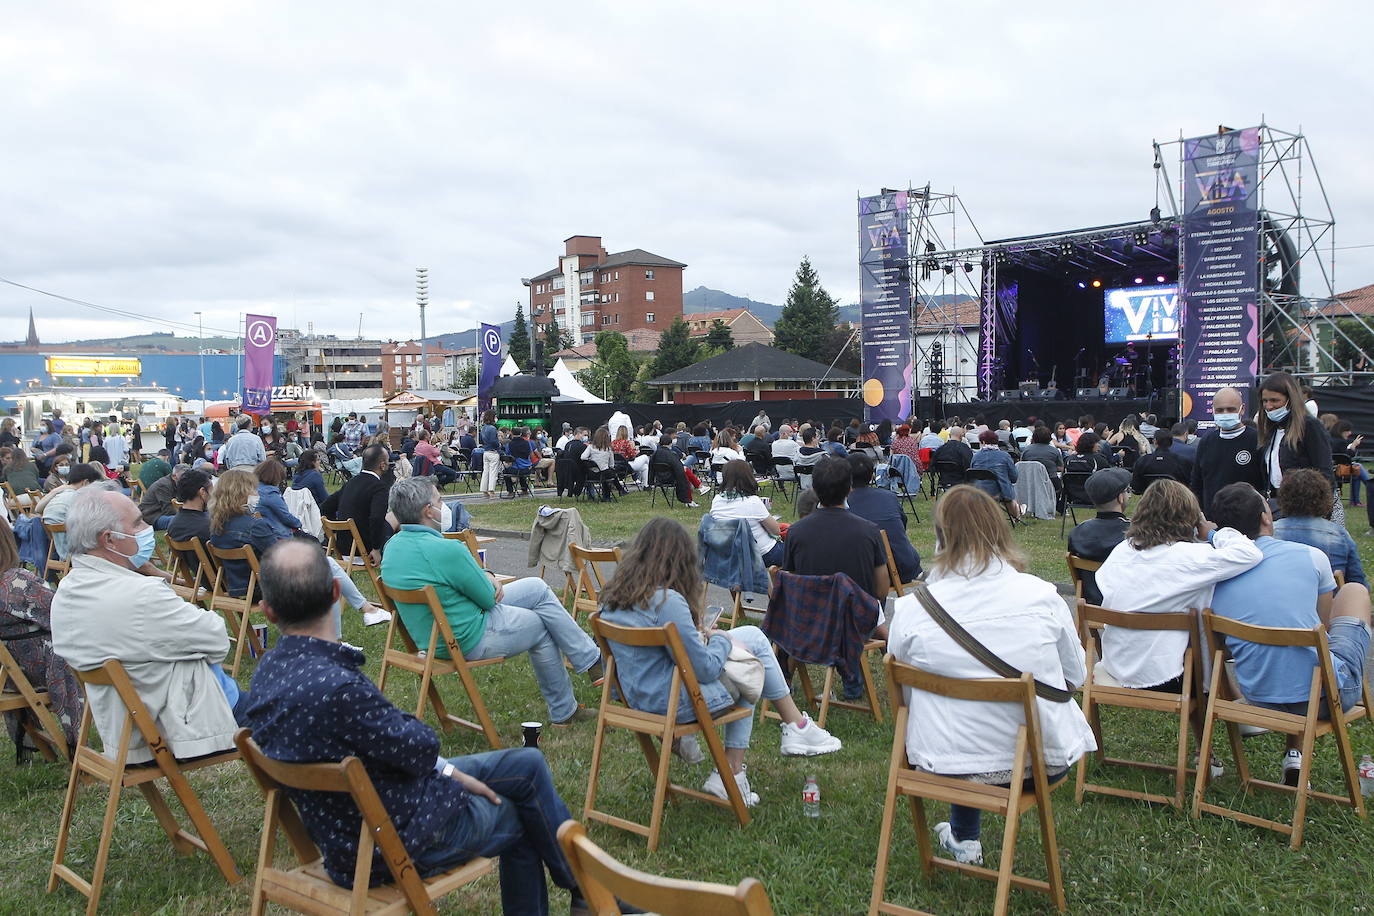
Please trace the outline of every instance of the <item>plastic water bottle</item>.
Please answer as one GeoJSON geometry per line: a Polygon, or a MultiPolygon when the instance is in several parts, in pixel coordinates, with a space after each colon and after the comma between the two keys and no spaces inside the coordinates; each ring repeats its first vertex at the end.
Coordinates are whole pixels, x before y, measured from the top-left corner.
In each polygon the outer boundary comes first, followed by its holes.
{"type": "Polygon", "coordinates": [[[803,811],[805,817],[812,818],[820,818],[820,792],[815,776],[809,776],[805,784],[802,795],[803,811]]]}
{"type": "Polygon", "coordinates": [[[1358,769],[1359,780],[1362,795],[1367,796],[1374,794],[1374,759],[1368,754],[1362,756],[1358,769]]]}

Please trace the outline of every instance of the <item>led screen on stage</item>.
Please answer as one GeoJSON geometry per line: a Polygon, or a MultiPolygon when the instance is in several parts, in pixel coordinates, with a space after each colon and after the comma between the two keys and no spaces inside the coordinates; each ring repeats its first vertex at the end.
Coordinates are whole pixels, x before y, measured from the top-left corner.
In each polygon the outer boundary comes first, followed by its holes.
{"type": "Polygon", "coordinates": [[[1104,294],[1104,343],[1109,344],[1122,344],[1132,341],[1177,341],[1179,329],[1178,288],[1176,284],[1152,286],[1136,286],[1106,290],[1104,294]]]}

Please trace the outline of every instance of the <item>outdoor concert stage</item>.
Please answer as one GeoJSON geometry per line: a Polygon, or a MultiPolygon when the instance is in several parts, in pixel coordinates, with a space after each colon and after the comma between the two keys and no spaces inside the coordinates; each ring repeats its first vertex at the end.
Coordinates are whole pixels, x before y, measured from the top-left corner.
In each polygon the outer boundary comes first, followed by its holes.
{"type": "Polygon", "coordinates": [[[1032,418],[1045,421],[1052,429],[1057,421],[1072,426],[1084,415],[1091,415],[1095,422],[1104,422],[1115,428],[1123,417],[1129,414],[1143,416],[1148,413],[1155,413],[1159,420],[1177,419],[1177,395],[1169,391],[1170,397],[1102,399],[1031,399],[980,401],[944,404],[939,410],[941,417],[957,416],[965,421],[980,416],[995,429],[998,420],[1006,419],[1014,422],[1032,418]]]}

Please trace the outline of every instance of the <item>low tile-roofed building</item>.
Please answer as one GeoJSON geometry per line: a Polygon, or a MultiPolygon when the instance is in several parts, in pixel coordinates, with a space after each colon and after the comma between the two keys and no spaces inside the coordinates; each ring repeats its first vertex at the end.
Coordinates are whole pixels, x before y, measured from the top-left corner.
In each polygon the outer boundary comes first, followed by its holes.
{"type": "Polygon", "coordinates": [[[855,393],[859,380],[857,375],[760,343],[749,343],[648,382],[661,390],[676,403],[703,403],[733,400],[785,400],[848,396],[855,393]]]}

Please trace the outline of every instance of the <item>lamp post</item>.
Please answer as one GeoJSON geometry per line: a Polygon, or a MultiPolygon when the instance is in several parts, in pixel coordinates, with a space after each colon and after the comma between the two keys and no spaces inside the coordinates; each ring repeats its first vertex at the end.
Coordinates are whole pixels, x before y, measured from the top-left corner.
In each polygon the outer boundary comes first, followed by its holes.
{"type": "Polygon", "coordinates": [[[201,415],[203,415],[205,410],[206,391],[205,386],[204,355],[204,347],[203,324],[202,312],[196,311],[195,313],[198,319],[199,339],[198,349],[199,355],[201,415]]]}
{"type": "Polygon", "coordinates": [[[420,314],[421,336],[421,389],[429,391],[425,312],[428,301],[428,268],[416,268],[416,299],[420,314]]]}

